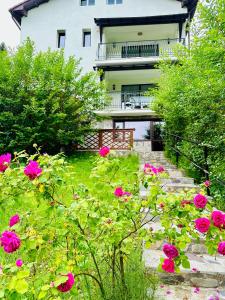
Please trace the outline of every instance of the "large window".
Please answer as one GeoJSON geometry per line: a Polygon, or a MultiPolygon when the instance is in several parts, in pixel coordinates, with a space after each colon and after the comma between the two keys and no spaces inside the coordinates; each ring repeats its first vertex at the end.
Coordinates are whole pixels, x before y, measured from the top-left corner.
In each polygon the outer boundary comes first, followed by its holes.
{"type": "Polygon", "coordinates": [[[108,5],[121,4],[123,3],[123,0],[107,0],[107,3],[108,5]]]}
{"type": "Polygon", "coordinates": [[[134,134],[134,140],[150,140],[150,121],[115,121],[114,124],[114,128],[117,129],[130,129],[134,128],[135,129],[134,134]]]}
{"type": "Polygon", "coordinates": [[[58,48],[65,48],[65,44],[66,34],[64,30],[59,30],[57,34],[58,34],[58,39],[57,44],[58,48]]]}
{"type": "Polygon", "coordinates": [[[89,5],[90,6],[95,5],[95,0],[81,0],[81,6],[85,6],[89,5]]]}
{"type": "Polygon", "coordinates": [[[91,47],[91,31],[83,31],[83,47],[91,47]]]}

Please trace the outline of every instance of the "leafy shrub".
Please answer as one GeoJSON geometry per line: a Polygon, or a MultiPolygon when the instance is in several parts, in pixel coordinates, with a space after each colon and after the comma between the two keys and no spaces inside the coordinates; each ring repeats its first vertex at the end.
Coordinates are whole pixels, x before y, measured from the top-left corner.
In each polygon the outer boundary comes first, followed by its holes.
{"type": "Polygon", "coordinates": [[[63,51],[51,51],[36,53],[34,45],[29,39],[15,52],[0,51],[0,149],[11,151],[20,150],[32,150],[33,142],[43,146],[48,153],[57,153],[62,149],[70,150],[74,144],[81,141],[85,132],[89,131],[96,121],[97,117],[94,112],[103,106],[106,98],[104,84],[99,82],[98,74],[93,72],[82,74],[79,65],[79,61],[72,57],[65,59],[63,51]]]}
{"type": "MultiPolygon", "coordinates": [[[[196,164],[205,170],[204,145],[208,147],[208,156],[207,161],[209,168],[212,194],[215,198],[217,207],[225,208],[224,196],[225,186],[224,168],[225,164],[225,152],[224,135],[225,121],[224,117],[225,99],[224,93],[225,85],[225,69],[224,65],[225,49],[223,44],[224,38],[225,26],[223,20],[225,12],[225,4],[223,0],[213,0],[203,3],[199,3],[199,19],[197,19],[197,25],[190,49],[184,48],[178,56],[179,64],[171,64],[168,60],[162,63],[160,67],[162,74],[159,81],[159,88],[155,91],[156,99],[154,105],[154,109],[164,118],[166,125],[166,131],[170,134],[174,134],[182,137],[177,144],[180,151],[184,154],[180,166],[187,170],[189,174],[193,174],[198,182],[203,181],[204,173],[197,168],[196,164]],[[187,140],[194,141],[196,144],[185,141],[187,140]],[[185,157],[189,157],[194,163],[192,163],[185,157]]],[[[174,136],[168,135],[166,138],[166,150],[170,157],[174,158],[175,153],[170,146],[174,146],[174,136]]]]}
{"type": "Polygon", "coordinates": [[[192,239],[199,241],[201,234],[205,236],[205,243],[210,254],[220,253],[225,256],[225,234],[224,213],[218,211],[211,214],[212,208],[206,196],[204,187],[199,195],[195,196],[190,192],[178,195],[165,194],[161,186],[161,178],[167,177],[163,167],[156,168],[147,163],[142,172],[133,174],[137,181],[124,183],[115,176],[121,167],[120,160],[112,152],[107,153],[101,151],[91,175],[96,185],[90,189],[83,184],[71,192],[70,197],[66,197],[64,191],[69,191],[71,187],[63,179],[63,173],[71,172],[62,155],[50,156],[46,154],[42,155],[38,152],[31,156],[22,151],[10,159],[10,155],[0,156],[0,201],[1,211],[5,212],[0,221],[1,238],[1,268],[0,297],[8,299],[60,299],[63,292],[63,299],[124,299],[153,299],[156,284],[154,277],[148,277],[141,262],[140,244],[150,248],[157,240],[164,243],[162,249],[166,257],[162,258],[158,270],[170,273],[179,272],[181,266],[188,269],[190,265],[185,250],[192,239]],[[141,182],[148,192],[145,199],[140,198],[139,189],[141,182]],[[152,228],[154,220],[160,218],[162,230],[152,228]],[[138,285],[133,286],[134,280],[138,285]]]}

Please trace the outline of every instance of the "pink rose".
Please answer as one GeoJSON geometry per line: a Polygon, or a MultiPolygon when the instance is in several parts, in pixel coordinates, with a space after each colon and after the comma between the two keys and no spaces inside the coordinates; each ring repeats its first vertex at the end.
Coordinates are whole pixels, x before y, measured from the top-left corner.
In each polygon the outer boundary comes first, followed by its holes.
{"type": "Polygon", "coordinates": [[[206,218],[199,218],[195,220],[195,227],[198,231],[202,233],[206,233],[208,230],[210,226],[210,220],[206,218]]]}
{"type": "Polygon", "coordinates": [[[123,191],[124,190],[120,187],[117,187],[114,192],[114,195],[119,198],[125,196],[131,196],[131,193],[123,191]]]}
{"type": "Polygon", "coordinates": [[[148,174],[149,173],[151,172],[151,168],[153,167],[151,164],[147,163],[145,163],[144,168],[144,173],[148,174]]]}
{"type": "Polygon", "coordinates": [[[68,280],[65,282],[61,284],[57,287],[58,290],[62,292],[67,292],[71,290],[75,282],[74,277],[72,273],[68,273],[67,275],[64,275],[68,277],[68,280]]]}
{"type": "Polygon", "coordinates": [[[209,180],[206,180],[204,183],[204,185],[206,188],[210,187],[211,183],[209,180]]]}
{"type": "Polygon", "coordinates": [[[176,258],[179,254],[178,250],[177,249],[174,245],[169,244],[165,244],[163,247],[163,251],[166,256],[170,259],[176,258]]]}
{"type": "Polygon", "coordinates": [[[158,169],[158,172],[161,173],[165,171],[164,167],[162,166],[161,165],[158,169]]]}
{"type": "Polygon", "coordinates": [[[194,205],[198,208],[205,208],[206,205],[208,201],[206,197],[205,196],[201,194],[197,194],[194,198],[194,205]]]}
{"type": "Polygon", "coordinates": [[[123,196],[123,189],[120,187],[119,187],[115,189],[114,194],[117,198],[118,196],[118,198],[123,196]]]}
{"type": "Polygon", "coordinates": [[[5,153],[7,154],[0,155],[0,173],[4,172],[8,167],[11,161],[11,154],[9,153],[5,153]]]}
{"type": "Polygon", "coordinates": [[[42,171],[42,170],[39,166],[38,162],[34,161],[31,160],[28,165],[24,168],[24,174],[28,177],[29,177],[30,180],[33,180],[41,175],[42,171]]]}
{"type": "Polygon", "coordinates": [[[220,211],[213,211],[212,216],[211,214],[211,218],[213,221],[214,226],[219,227],[219,228],[223,226],[224,224],[224,214],[220,211]]]}
{"type": "Polygon", "coordinates": [[[20,222],[20,218],[18,214],[15,215],[11,217],[9,222],[9,226],[12,227],[16,224],[20,222]]]}
{"type": "Polygon", "coordinates": [[[161,166],[158,168],[157,168],[152,165],[148,163],[147,162],[144,166],[144,172],[145,174],[158,175],[156,174],[161,173],[165,171],[164,167],[162,166],[161,166]]]}
{"type": "Polygon", "coordinates": [[[200,293],[200,289],[201,288],[197,287],[194,289],[194,293],[199,294],[200,293]]]}
{"type": "Polygon", "coordinates": [[[218,253],[225,256],[225,242],[220,242],[218,245],[218,253]]]}
{"type": "Polygon", "coordinates": [[[0,239],[1,245],[3,248],[5,252],[10,253],[15,252],[20,247],[21,243],[21,242],[18,236],[13,232],[9,231],[4,231],[0,239]]]}
{"type": "Polygon", "coordinates": [[[24,262],[20,259],[19,258],[16,262],[16,266],[19,268],[22,267],[23,263],[24,262]]]}
{"type": "Polygon", "coordinates": [[[102,147],[99,151],[99,155],[103,157],[106,157],[110,152],[110,148],[106,146],[102,147]]]}
{"type": "Polygon", "coordinates": [[[175,265],[173,260],[169,259],[164,259],[164,261],[162,265],[162,269],[166,272],[170,273],[174,273],[175,269],[175,265]]]}

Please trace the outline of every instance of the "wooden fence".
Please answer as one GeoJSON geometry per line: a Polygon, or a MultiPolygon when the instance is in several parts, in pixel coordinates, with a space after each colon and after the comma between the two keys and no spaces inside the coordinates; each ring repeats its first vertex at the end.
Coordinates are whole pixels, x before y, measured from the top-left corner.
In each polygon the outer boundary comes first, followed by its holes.
{"type": "Polygon", "coordinates": [[[90,133],[86,134],[86,135],[82,144],[77,145],[77,150],[88,150],[95,151],[100,149],[101,147],[106,146],[110,147],[110,149],[115,150],[130,150],[133,148],[134,136],[134,130],[136,129],[100,129],[100,130],[90,133]]]}

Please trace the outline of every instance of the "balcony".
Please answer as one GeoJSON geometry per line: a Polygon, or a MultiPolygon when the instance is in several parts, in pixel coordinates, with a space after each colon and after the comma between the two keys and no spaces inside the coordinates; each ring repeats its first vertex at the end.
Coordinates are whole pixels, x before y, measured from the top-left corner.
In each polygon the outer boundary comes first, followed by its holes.
{"type": "Polygon", "coordinates": [[[119,111],[142,110],[150,110],[150,104],[154,98],[153,96],[147,96],[146,93],[138,92],[128,93],[116,92],[112,92],[109,94],[112,99],[111,103],[105,107],[105,110],[112,111],[119,111]]]}
{"type": "Polygon", "coordinates": [[[98,46],[97,56],[96,63],[98,65],[104,65],[104,61],[108,64],[112,63],[112,64],[116,61],[121,61],[125,62],[133,61],[139,59],[140,61],[157,62],[160,58],[165,57],[175,58],[175,52],[174,50],[177,44],[185,44],[185,39],[164,39],[162,40],[156,40],[129,42],[100,43],[98,46]]]}

